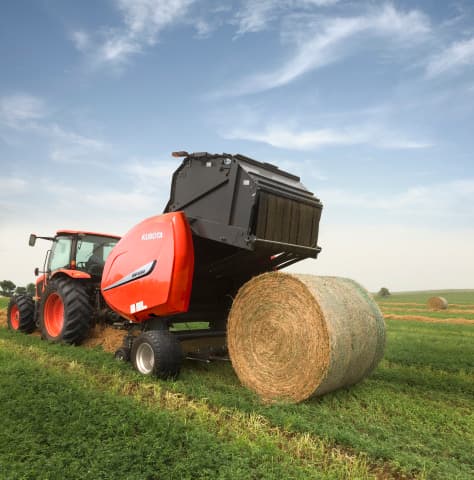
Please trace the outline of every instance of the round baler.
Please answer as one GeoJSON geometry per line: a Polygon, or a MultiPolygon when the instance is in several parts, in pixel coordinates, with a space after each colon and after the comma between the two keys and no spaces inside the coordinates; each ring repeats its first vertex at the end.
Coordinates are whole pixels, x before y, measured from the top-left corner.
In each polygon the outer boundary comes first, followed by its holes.
{"type": "Polygon", "coordinates": [[[274,166],[240,155],[177,152],[174,156],[185,157],[173,175],[170,198],[163,214],[142,221],[121,238],[113,235],[63,230],[52,237],[30,236],[31,247],[39,237],[52,241],[54,246],[47,254],[42,274],[37,280],[35,298],[23,296],[13,298],[8,309],[9,328],[29,333],[38,325],[44,338],[51,341],[78,344],[90,336],[91,328],[98,323],[109,324],[128,331],[116,353],[117,359],[131,361],[138,372],[171,379],[179,374],[183,358],[206,361],[229,355],[239,380],[266,401],[282,400],[296,402],[359,382],[373,370],[383,355],[385,336],[383,317],[368,293],[358,283],[342,278],[281,274],[282,269],[307,258],[316,258],[322,249],[317,245],[322,204],[319,199],[302,185],[299,178],[274,166]]]}

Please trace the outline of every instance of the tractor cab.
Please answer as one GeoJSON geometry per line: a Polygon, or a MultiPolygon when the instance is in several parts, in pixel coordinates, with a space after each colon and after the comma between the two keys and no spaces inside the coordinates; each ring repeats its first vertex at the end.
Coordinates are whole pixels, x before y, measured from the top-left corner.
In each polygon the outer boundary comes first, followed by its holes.
{"type": "Polygon", "coordinates": [[[33,234],[30,237],[30,246],[34,245],[37,238],[47,239],[53,242],[52,247],[48,252],[45,261],[44,272],[49,276],[58,271],[62,271],[72,277],[84,277],[100,278],[102,273],[105,262],[109,254],[121,237],[90,232],[62,230],[57,232],[56,237],[40,237],[33,234]],[[85,276],[80,275],[79,272],[85,273],[85,276]]]}

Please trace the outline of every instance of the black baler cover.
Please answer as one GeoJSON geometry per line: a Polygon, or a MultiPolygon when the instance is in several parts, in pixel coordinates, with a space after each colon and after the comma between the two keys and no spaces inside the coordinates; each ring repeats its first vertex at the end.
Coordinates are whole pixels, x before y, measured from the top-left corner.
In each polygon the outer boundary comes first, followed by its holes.
{"type": "Polygon", "coordinates": [[[275,254],[284,252],[298,255],[299,259],[309,257],[316,257],[320,250],[317,244],[319,223],[322,205],[318,198],[303,186],[298,177],[284,171],[273,165],[257,161],[241,155],[203,153],[188,154],[173,175],[170,198],[164,212],[181,210],[185,212],[192,229],[193,235],[250,251],[267,251],[275,254]]]}

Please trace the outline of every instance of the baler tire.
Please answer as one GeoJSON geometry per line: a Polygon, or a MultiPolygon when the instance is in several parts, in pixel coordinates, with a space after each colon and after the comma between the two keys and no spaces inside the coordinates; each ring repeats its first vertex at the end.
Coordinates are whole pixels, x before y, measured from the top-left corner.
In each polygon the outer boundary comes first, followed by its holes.
{"type": "Polygon", "coordinates": [[[7,310],[7,324],[9,329],[19,331],[27,334],[32,332],[36,329],[35,318],[35,308],[33,298],[27,295],[16,295],[10,299],[7,310]]]}
{"type": "Polygon", "coordinates": [[[76,280],[65,277],[50,281],[43,295],[40,307],[40,314],[39,323],[41,332],[44,339],[55,342],[79,345],[87,337],[92,324],[93,310],[89,296],[83,284],[76,280]]]}
{"type": "Polygon", "coordinates": [[[179,341],[171,332],[164,330],[150,330],[140,334],[134,341],[131,352],[131,360],[135,369],[139,372],[146,375],[153,375],[161,379],[175,379],[179,375],[183,356],[179,341]]]}

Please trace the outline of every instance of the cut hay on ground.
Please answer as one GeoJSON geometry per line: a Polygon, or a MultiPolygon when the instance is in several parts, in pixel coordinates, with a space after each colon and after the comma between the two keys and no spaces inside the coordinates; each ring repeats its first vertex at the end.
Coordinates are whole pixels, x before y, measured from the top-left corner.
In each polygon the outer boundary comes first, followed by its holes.
{"type": "Polygon", "coordinates": [[[432,297],[428,299],[427,305],[429,309],[436,310],[444,310],[448,308],[448,304],[447,300],[443,297],[432,297]]]}
{"type": "MultiPolygon", "coordinates": [[[[419,308],[409,308],[399,307],[395,305],[391,308],[385,307],[381,307],[382,312],[387,313],[399,311],[405,314],[412,314],[412,313],[416,314],[420,312],[426,312],[428,311],[427,307],[419,308]]],[[[453,308],[449,307],[449,314],[474,314],[474,309],[470,308],[461,309],[457,308],[453,308]]]]}
{"type": "Polygon", "coordinates": [[[382,314],[368,293],[361,286],[350,280],[332,277],[317,277],[309,275],[292,275],[276,272],[259,275],[246,283],[239,291],[233,303],[228,322],[228,347],[233,366],[242,383],[257,393],[264,401],[283,400],[296,402],[356,383],[371,372],[382,357],[385,343],[385,328],[382,314]]]}
{"type": "Polygon", "coordinates": [[[6,310],[0,310],[0,327],[2,327],[6,328],[7,326],[7,315],[6,310]]]}
{"type": "Polygon", "coordinates": [[[122,345],[124,337],[127,332],[123,330],[119,330],[106,325],[96,325],[92,330],[89,337],[80,345],[90,348],[101,346],[104,351],[113,353],[122,345]]]}
{"type": "Polygon", "coordinates": [[[474,320],[470,319],[460,318],[450,318],[442,319],[424,316],[414,315],[405,315],[389,314],[385,314],[383,318],[404,321],[416,321],[430,323],[460,324],[461,325],[474,325],[474,320]]]}

